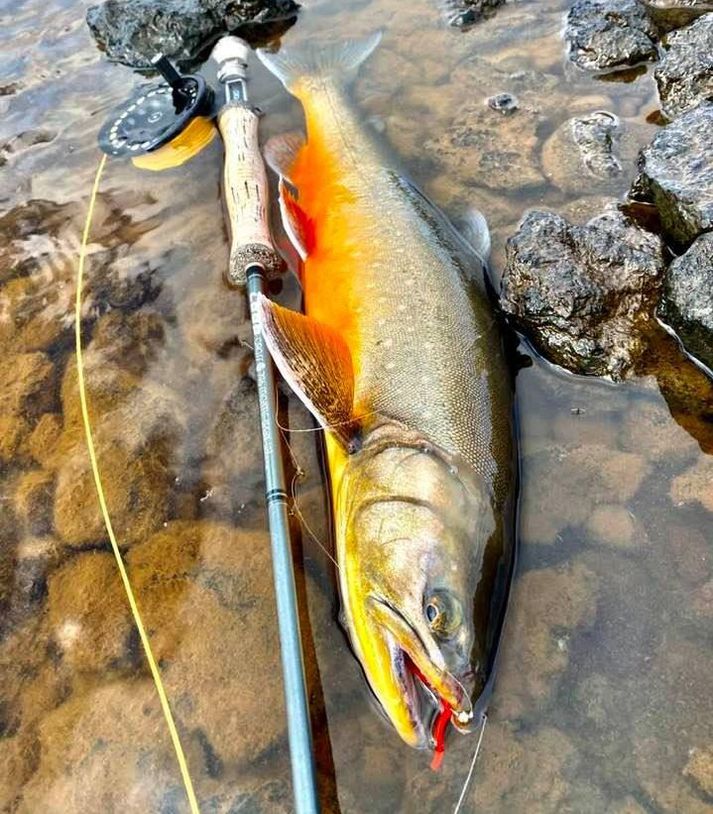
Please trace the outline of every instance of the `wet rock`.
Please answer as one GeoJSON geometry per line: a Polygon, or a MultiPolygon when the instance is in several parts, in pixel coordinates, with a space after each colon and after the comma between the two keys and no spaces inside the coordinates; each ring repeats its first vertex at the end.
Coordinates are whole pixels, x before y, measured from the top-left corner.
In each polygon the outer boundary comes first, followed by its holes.
{"type": "Polygon", "coordinates": [[[698,748],[694,747],[690,752],[690,756],[688,762],[684,768],[684,774],[693,780],[703,794],[713,797],[713,749],[709,748],[698,748]]]}
{"type": "Polygon", "coordinates": [[[572,225],[560,216],[549,212],[532,211],[521,222],[517,233],[507,241],[507,265],[502,279],[500,300],[504,311],[547,359],[573,372],[622,379],[633,366],[646,346],[639,330],[651,320],[650,314],[658,298],[664,267],[661,241],[653,235],[640,229],[618,212],[606,213],[589,221],[585,226],[572,225]]]}
{"type": "Polygon", "coordinates": [[[75,694],[43,719],[39,728],[40,755],[38,769],[24,788],[19,808],[19,812],[60,811],[70,814],[93,811],[179,811],[171,801],[180,794],[181,803],[185,799],[180,778],[153,683],[149,680],[110,683],[87,692],[75,694]]]}
{"type": "Polygon", "coordinates": [[[502,662],[499,673],[495,703],[499,712],[509,718],[519,717],[545,705],[552,695],[558,678],[569,664],[569,638],[578,627],[590,627],[595,620],[598,585],[596,573],[578,562],[567,566],[529,571],[516,582],[507,620],[502,662]]]}
{"type": "Polygon", "coordinates": [[[654,74],[658,88],[662,111],[671,120],[684,112],[693,108],[703,101],[713,101],[713,54],[710,45],[713,40],[713,12],[701,17],[688,27],[670,33],[665,41],[666,51],[654,74]]]}
{"type": "Polygon", "coordinates": [[[676,332],[683,342],[687,350],[706,364],[709,368],[713,369],[713,233],[700,235],[683,255],[673,260],[666,273],[660,315],[676,332]]]}
{"type": "Polygon", "coordinates": [[[614,114],[604,111],[596,111],[590,114],[570,119],[560,126],[547,141],[543,148],[542,162],[545,173],[557,186],[566,191],[579,192],[582,188],[583,178],[591,179],[588,183],[596,192],[601,186],[605,189],[623,172],[619,156],[622,128],[620,120],[614,114]]]}
{"type": "Polygon", "coordinates": [[[638,164],[639,174],[629,195],[635,200],[652,203],[657,207],[664,233],[678,246],[685,249],[700,233],[713,228],[713,140],[709,137],[713,127],[713,104],[705,103],[683,114],[661,130],[649,145],[640,154],[638,164]]]}
{"type": "MultiPolygon", "coordinates": [[[[274,23],[295,17],[299,7],[293,0],[177,0],[104,0],[102,5],[89,7],[86,20],[92,34],[109,58],[135,68],[149,68],[151,58],[160,52],[172,59],[185,63],[195,59],[199,53],[221,35],[247,25],[274,23]]],[[[255,38],[255,29],[245,29],[242,33],[255,38]]]]}
{"type": "Polygon", "coordinates": [[[713,3],[708,0],[644,0],[650,14],[660,32],[667,32],[688,25],[702,15],[713,11],[713,3]]]}
{"type": "Polygon", "coordinates": [[[670,492],[671,498],[675,505],[700,503],[708,511],[713,512],[713,457],[702,454],[697,463],[675,478],[672,482],[670,492]]]}
{"type": "Polygon", "coordinates": [[[487,99],[488,106],[492,109],[500,112],[505,115],[509,115],[515,112],[519,107],[519,103],[517,99],[513,94],[507,93],[500,93],[487,99]]]}
{"type": "Polygon", "coordinates": [[[14,499],[14,505],[15,515],[24,533],[31,535],[42,535],[50,532],[52,528],[52,513],[54,493],[54,477],[52,473],[42,470],[31,470],[26,472],[19,478],[15,488],[14,499]]]}
{"type": "Polygon", "coordinates": [[[569,47],[569,58],[580,67],[589,70],[606,70],[626,67],[656,58],[658,32],[645,6],[635,0],[577,0],[568,13],[564,37],[569,47]]]}
{"type": "Polygon", "coordinates": [[[78,673],[96,672],[103,673],[108,670],[130,668],[133,663],[132,647],[133,625],[115,560],[110,552],[91,551],[74,557],[51,574],[48,580],[48,616],[54,642],[65,663],[78,673]]]}
{"type": "Polygon", "coordinates": [[[633,498],[650,469],[648,462],[640,455],[617,451],[598,444],[552,445],[525,458],[522,500],[522,536],[528,543],[555,544],[564,530],[579,528],[588,521],[600,505],[625,505],[633,498]]]}
{"type": "Polygon", "coordinates": [[[200,522],[175,522],[128,553],[129,573],[138,595],[157,660],[162,662],[166,684],[172,688],[174,709],[185,728],[202,730],[217,758],[228,764],[255,761],[284,736],[284,719],[278,642],[273,595],[269,540],[265,532],[249,532],[206,521],[200,522]],[[249,665],[249,669],[238,669],[238,665],[249,665]]]}

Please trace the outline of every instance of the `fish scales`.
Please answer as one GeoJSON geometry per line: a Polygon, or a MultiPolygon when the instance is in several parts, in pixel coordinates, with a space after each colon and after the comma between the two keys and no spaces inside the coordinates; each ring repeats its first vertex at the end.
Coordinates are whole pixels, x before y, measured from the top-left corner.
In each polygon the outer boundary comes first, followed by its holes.
{"type": "MultiPolygon", "coordinates": [[[[510,379],[500,352],[501,336],[482,284],[483,267],[472,269],[474,258],[451,231],[429,213],[427,203],[389,168],[382,150],[365,132],[343,90],[327,80],[312,81],[302,96],[309,131],[321,134],[313,156],[307,143],[294,176],[307,212],[316,214],[318,234],[351,234],[342,251],[331,247],[306,260],[304,273],[305,311],[341,333],[361,361],[355,379],[356,412],[381,412],[417,430],[448,451],[461,456],[492,483],[499,496],[510,479],[510,379]],[[351,195],[336,194],[326,217],[321,221],[322,203],[312,201],[312,185],[299,179],[318,176],[327,155],[335,167],[330,178],[336,190],[347,189],[351,195]]],[[[321,202],[331,194],[328,188],[316,191],[321,202]]]]}

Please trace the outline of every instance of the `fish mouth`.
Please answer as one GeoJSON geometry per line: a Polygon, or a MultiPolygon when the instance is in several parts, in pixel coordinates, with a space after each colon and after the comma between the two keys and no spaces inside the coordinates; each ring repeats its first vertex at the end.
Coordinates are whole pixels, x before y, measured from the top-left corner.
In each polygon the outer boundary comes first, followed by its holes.
{"type": "MultiPolygon", "coordinates": [[[[442,666],[437,665],[428,654],[428,650],[419,633],[403,614],[385,599],[372,597],[372,608],[376,616],[389,652],[392,673],[405,704],[409,719],[405,732],[403,723],[397,728],[403,739],[416,748],[427,749],[434,747],[434,740],[431,734],[434,722],[444,702],[452,709],[451,719],[457,729],[466,730],[473,716],[471,700],[462,683],[442,666]]],[[[385,710],[388,717],[396,724],[389,712],[385,710]]]]}

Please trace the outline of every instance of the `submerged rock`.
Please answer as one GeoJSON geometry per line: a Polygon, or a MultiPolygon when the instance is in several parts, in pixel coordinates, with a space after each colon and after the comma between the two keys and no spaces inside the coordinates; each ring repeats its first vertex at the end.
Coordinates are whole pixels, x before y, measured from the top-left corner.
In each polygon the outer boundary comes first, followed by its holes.
{"type": "Polygon", "coordinates": [[[640,154],[638,164],[639,174],[629,195],[635,200],[653,203],[657,208],[665,235],[676,245],[685,248],[701,233],[713,228],[713,138],[713,104],[705,103],[683,114],[661,130],[649,145],[640,154]]]}
{"type": "Polygon", "coordinates": [[[527,572],[515,584],[507,623],[510,633],[505,638],[497,686],[497,708],[499,713],[510,718],[517,717],[541,707],[550,699],[554,691],[557,678],[566,670],[569,660],[567,641],[573,629],[591,627],[595,621],[598,590],[598,577],[594,572],[579,562],[562,567],[548,568],[527,572]]]}
{"type": "Polygon", "coordinates": [[[542,164],[546,174],[554,184],[565,191],[580,193],[585,179],[590,192],[605,190],[611,186],[612,179],[618,179],[623,171],[619,154],[622,134],[622,126],[618,116],[606,111],[596,111],[590,114],[569,119],[560,126],[547,141],[543,148],[542,164]]]}
{"type": "Polygon", "coordinates": [[[506,0],[436,0],[440,6],[443,17],[447,23],[451,26],[465,30],[478,21],[491,10],[503,4],[506,0]]]}
{"type": "Polygon", "coordinates": [[[656,69],[655,74],[663,113],[671,119],[707,100],[713,100],[713,12],[701,17],[690,26],[671,33],[666,39],[665,44],[666,50],[665,55],[656,69]]]}
{"type": "Polygon", "coordinates": [[[700,235],[685,254],[675,259],[667,270],[664,286],[664,295],[660,308],[660,315],[675,330],[687,349],[713,370],[713,232],[700,235]]]}
{"type": "Polygon", "coordinates": [[[626,67],[648,60],[656,59],[658,32],[645,6],[635,0],[577,0],[568,13],[564,37],[569,45],[569,57],[579,67],[590,70],[606,70],[626,67]]]}
{"type": "Polygon", "coordinates": [[[294,18],[300,6],[292,0],[157,0],[106,0],[102,5],[89,7],[86,20],[92,34],[109,58],[135,68],[149,68],[152,56],[161,53],[183,63],[194,59],[200,51],[221,35],[247,24],[273,23],[294,18]]]}
{"type": "Polygon", "coordinates": [[[659,238],[639,228],[618,212],[606,213],[591,220],[584,226],[573,225],[558,215],[534,210],[526,216],[515,235],[507,242],[507,262],[501,285],[501,305],[516,325],[547,359],[573,372],[622,379],[642,354],[645,344],[638,327],[647,322],[658,298],[664,267],[662,245],[659,238]]]}
{"type": "Polygon", "coordinates": [[[687,25],[703,14],[713,11],[713,2],[709,0],[644,0],[646,5],[653,20],[661,32],[667,32],[687,25]]]}
{"type": "Polygon", "coordinates": [[[584,526],[600,522],[595,515],[599,506],[624,506],[633,499],[650,470],[650,464],[639,454],[618,451],[601,444],[575,442],[568,444],[552,444],[525,457],[522,499],[522,537],[528,543],[551,545],[562,541],[565,532],[576,531],[584,526]]]}
{"type": "Polygon", "coordinates": [[[675,505],[688,504],[699,504],[713,514],[713,457],[706,455],[701,455],[695,464],[674,479],[671,484],[670,493],[671,498],[675,505]]]}

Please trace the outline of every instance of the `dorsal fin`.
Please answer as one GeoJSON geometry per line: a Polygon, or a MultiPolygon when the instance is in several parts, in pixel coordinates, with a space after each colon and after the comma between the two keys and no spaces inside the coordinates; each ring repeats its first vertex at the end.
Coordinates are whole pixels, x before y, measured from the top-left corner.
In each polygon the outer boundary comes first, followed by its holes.
{"type": "Polygon", "coordinates": [[[263,148],[263,154],[268,165],[276,174],[292,183],[291,172],[298,154],[306,142],[304,136],[300,131],[291,131],[270,137],[263,148]]]}
{"type": "Polygon", "coordinates": [[[316,237],[314,221],[306,214],[293,194],[288,184],[281,178],[279,185],[279,197],[280,209],[283,225],[288,236],[303,262],[314,249],[316,237]]]}
{"type": "Polygon", "coordinates": [[[358,443],[358,422],[354,416],[354,375],[351,354],[347,345],[336,331],[309,317],[278,305],[260,294],[258,306],[263,335],[271,355],[282,376],[324,429],[330,431],[347,451],[353,451],[358,443]]]}

